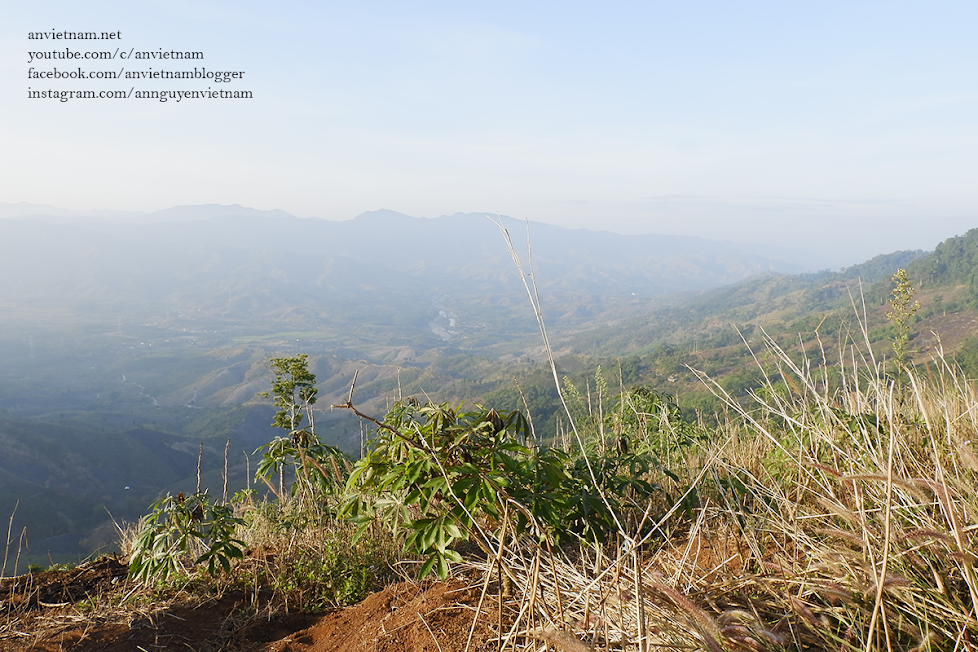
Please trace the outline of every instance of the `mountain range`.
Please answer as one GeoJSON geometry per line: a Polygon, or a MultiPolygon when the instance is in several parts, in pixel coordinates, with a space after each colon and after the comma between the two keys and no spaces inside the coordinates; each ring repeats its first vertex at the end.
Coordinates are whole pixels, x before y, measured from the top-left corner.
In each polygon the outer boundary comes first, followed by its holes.
{"type": "MultiPolygon", "coordinates": [[[[235,302],[246,296],[247,312],[297,306],[370,291],[384,295],[459,293],[509,294],[520,283],[497,226],[484,214],[459,214],[424,220],[381,209],[344,222],[296,218],[281,211],[257,211],[236,206],[183,206],[135,219],[32,215],[30,206],[3,205],[0,214],[18,218],[0,221],[0,269],[6,281],[0,291],[0,300],[71,302],[83,306],[139,305],[176,310],[188,299],[196,310],[204,300],[210,309],[235,310],[235,302]],[[247,298],[264,293],[277,297],[258,307],[247,298]]],[[[562,294],[610,296],[650,296],[715,287],[765,271],[796,272],[817,270],[819,258],[804,252],[678,236],[624,236],[608,232],[576,230],[500,217],[523,259],[527,260],[527,231],[532,241],[533,261],[542,288],[562,294]]]]}

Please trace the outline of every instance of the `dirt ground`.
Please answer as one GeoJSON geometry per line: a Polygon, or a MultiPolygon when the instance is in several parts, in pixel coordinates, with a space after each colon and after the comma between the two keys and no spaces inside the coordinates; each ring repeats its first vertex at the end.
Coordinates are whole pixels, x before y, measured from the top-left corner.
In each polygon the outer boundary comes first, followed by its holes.
{"type": "MultiPolygon", "coordinates": [[[[139,598],[141,589],[126,579],[127,566],[108,556],[67,571],[47,571],[0,580],[0,651],[154,652],[176,650],[202,652],[442,652],[466,650],[481,588],[454,579],[447,582],[404,582],[391,585],[354,606],[325,613],[287,613],[281,606],[273,608],[253,593],[233,589],[209,598],[193,597],[176,598],[165,604],[151,603],[139,598]]],[[[468,650],[495,649],[493,626],[497,612],[488,613],[484,605],[468,650]]]]}

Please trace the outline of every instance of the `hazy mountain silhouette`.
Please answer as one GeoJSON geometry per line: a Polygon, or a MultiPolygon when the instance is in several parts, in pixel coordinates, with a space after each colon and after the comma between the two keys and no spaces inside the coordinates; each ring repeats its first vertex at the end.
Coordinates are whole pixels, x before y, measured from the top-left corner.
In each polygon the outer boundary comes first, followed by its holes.
{"type": "MultiPolygon", "coordinates": [[[[260,211],[234,206],[182,206],[127,220],[38,216],[0,221],[0,271],[7,281],[0,290],[0,299],[26,305],[55,304],[91,308],[124,305],[133,310],[192,310],[263,314],[289,306],[306,306],[360,300],[368,304],[447,293],[458,299],[469,295],[511,294],[520,282],[496,225],[482,214],[459,214],[431,219],[415,218],[390,211],[372,211],[345,222],[297,218],[281,211],[260,211]]],[[[630,236],[530,223],[534,270],[543,290],[563,295],[648,296],[718,287],[759,273],[805,271],[803,254],[759,246],[717,242],[691,237],[646,235],[630,236]]],[[[502,217],[524,259],[528,260],[524,222],[502,217]]]]}

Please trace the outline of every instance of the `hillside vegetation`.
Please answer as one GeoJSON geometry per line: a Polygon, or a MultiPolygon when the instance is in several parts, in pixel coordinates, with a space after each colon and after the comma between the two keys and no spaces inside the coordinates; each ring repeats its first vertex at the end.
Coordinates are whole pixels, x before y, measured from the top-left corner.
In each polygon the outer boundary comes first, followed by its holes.
{"type": "MultiPolygon", "coordinates": [[[[537,431],[550,438],[568,429],[529,310],[519,296],[518,277],[506,267],[449,299],[419,279],[390,304],[369,285],[370,272],[336,285],[374,308],[289,309],[248,318],[247,301],[300,302],[289,293],[303,288],[304,266],[280,278],[259,267],[262,283],[241,285],[242,311],[237,317],[227,303],[187,302],[184,310],[153,316],[103,307],[84,312],[50,297],[29,308],[10,295],[0,321],[0,434],[17,439],[20,452],[1,481],[0,512],[16,513],[12,532],[26,532],[25,561],[69,561],[99,549],[112,527],[109,513],[119,521],[133,521],[160,493],[193,483],[201,443],[204,486],[218,487],[227,447],[232,493],[247,487],[256,448],[273,437],[270,406],[255,395],[267,387],[268,357],[307,352],[325,405],[343,402],[354,374],[358,373],[358,404],[372,414],[383,414],[398,397],[427,396],[436,401],[479,403],[502,410],[528,410],[537,431]],[[58,504],[72,505],[71,518],[46,518],[58,504]],[[142,473],[161,452],[172,462],[142,473]],[[509,294],[481,292],[498,280],[509,294]],[[106,460],[119,460],[117,469],[105,469],[106,460]]],[[[578,295],[545,284],[540,291],[561,378],[582,397],[576,410],[593,409],[608,395],[639,384],[674,399],[691,417],[711,421],[724,407],[690,369],[707,373],[735,398],[743,398],[764,376],[745,343],[757,349],[765,332],[788,351],[804,350],[814,359],[837,357],[842,339],[859,333],[856,315],[864,320],[875,355],[888,357],[892,330],[885,317],[890,274],[906,266],[922,306],[911,331],[911,356],[919,364],[933,358],[938,332],[944,352],[973,374],[978,372],[974,285],[967,273],[975,233],[944,242],[933,254],[900,251],[842,271],[801,275],[767,274],[697,295],[623,296],[578,295]],[[605,388],[599,390],[595,373],[599,369],[605,388]]],[[[324,440],[357,458],[366,435],[363,425],[346,412],[321,410],[317,428],[324,440]]],[[[233,269],[215,264],[209,283],[241,283],[233,269]]],[[[446,264],[459,258],[457,245],[446,244],[446,264]]],[[[267,257],[271,266],[289,255],[283,251],[267,257]]],[[[106,284],[79,291],[106,292],[106,284]]],[[[508,253],[492,254],[508,266],[508,253]]],[[[199,222],[186,221],[183,229],[199,228],[199,222]]],[[[151,283],[149,274],[130,282],[151,283]]]]}

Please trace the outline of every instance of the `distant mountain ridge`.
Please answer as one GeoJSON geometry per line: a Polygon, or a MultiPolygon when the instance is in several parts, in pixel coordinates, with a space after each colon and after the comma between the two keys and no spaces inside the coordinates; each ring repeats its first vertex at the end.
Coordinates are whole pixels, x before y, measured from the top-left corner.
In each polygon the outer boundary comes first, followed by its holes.
{"type": "MultiPolygon", "coordinates": [[[[0,302],[13,306],[60,305],[102,310],[200,312],[214,316],[269,316],[295,307],[324,317],[339,304],[344,311],[364,307],[366,320],[377,305],[430,313],[432,297],[447,296],[450,303],[474,296],[513,296],[521,284],[497,226],[483,214],[459,214],[434,218],[415,218],[391,211],[373,211],[344,222],[297,218],[282,211],[258,211],[235,206],[179,206],[134,220],[34,216],[0,220],[0,273],[9,281],[0,287],[0,302]]],[[[761,273],[805,271],[802,253],[678,236],[630,236],[529,223],[534,268],[542,291],[583,304],[601,304],[601,297],[621,300],[708,289],[761,273]]],[[[501,216],[524,262],[529,262],[525,222],[501,216]]]]}

